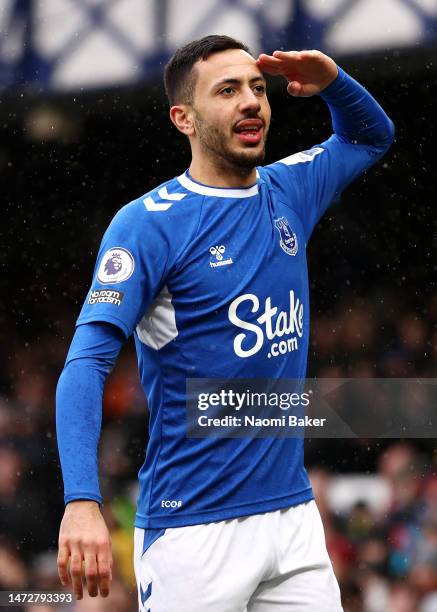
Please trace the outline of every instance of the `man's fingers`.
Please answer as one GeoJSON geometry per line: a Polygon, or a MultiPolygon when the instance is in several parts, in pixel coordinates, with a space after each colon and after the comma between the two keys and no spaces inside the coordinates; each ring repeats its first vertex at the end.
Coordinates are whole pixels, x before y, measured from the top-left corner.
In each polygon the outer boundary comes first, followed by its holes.
{"type": "Polygon", "coordinates": [[[314,59],[321,60],[323,56],[324,55],[320,52],[316,50],[308,50],[300,52],[300,58],[303,59],[314,59]]]}
{"type": "Polygon", "coordinates": [[[257,61],[258,66],[262,72],[273,75],[279,75],[283,73],[283,68],[282,64],[279,60],[275,61],[275,58],[269,58],[269,56],[264,56],[268,59],[260,56],[257,61]]]}
{"type": "Polygon", "coordinates": [[[68,569],[69,552],[68,547],[60,545],[57,559],[58,573],[61,582],[63,586],[67,586],[70,582],[69,578],[68,569]]]}
{"type": "Polygon", "coordinates": [[[97,559],[95,553],[87,552],[89,553],[85,553],[84,560],[84,567],[88,593],[92,597],[97,596],[98,592],[98,570],[97,559]]]}
{"type": "Polygon", "coordinates": [[[277,50],[272,53],[274,58],[281,59],[298,59],[302,52],[294,51],[285,51],[277,50]]]}
{"type": "Polygon", "coordinates": [[[298,60],[299,53],[295,52],[289,52],[293,55],[284,54],[281,51],[281,56],[271,56],[264,54],[260,55],[257,61],[259,68],[264,72],[274,75],[280,75],[284,76],[288,79],[291,79],[293,74],[299,75],[299,65],[298,60]]]}
{"type": "Polygon", "coordinates": [[[82,578],[82,556],[81,551],[75,550],[71,552],[70,561],[70,567],[69,569],[73,590],[77,599],[81,599],[83,595],[82,578]]]}
{"type": "Polygon", "coordinates": [[[88,593],[92,597],[97,596],[99,592],[104,597],[108,597],[112,578],[112,556],[110,544],[106,542],[97,547],[98,553],[95,552],[96,546],[91,547],[94,551],[86,547],[84,556],[79,548],[75,548],[70,552],[67,546],[60,547],[58,555],[58,570],[61,581],[64,586],[71,584],[75,595],[77,599],[82,599],[83,595],[83,576],[85,576],[88,593]]]}
{"type": "Polygon", "coordinates": [[[302,94],[302,90],[303,90],[302,84],[296,81],[292,81],[288,84],[287,88],[287,92],[292,96],[298,96],[302,94]]]}
{"type": "Polygon", "coordinates": [[[98,554],[97,560],[98,562],[98,580],[99,590],[102,597],[107,597],[109,594],[110,586],[112,578],[112,555],[109,547],[103,547],[98,554]]]}
{"type": "Polygon", "coordinates": [[[282,51],[278,50],[273,52],[272,57],[278,60],[287,62],[297,60],[320,59],[324,56],[322,53],[316,50],[292,51],[282,51]]]}
{"type": "Polygon", "coordinates": [[[283,63],[281,59],[265,54],[260,54],[257,60],[259,64],[266,65],[273,67],[277,67],[282,66],[283,63]]]}
{"type": "Polygon", "coordinates": [[[268,54],[262,53],[258,55],[258,60],[262,62],[266,62],[275,64],[279,64],[281,61],[280,59],[268,54]]]}

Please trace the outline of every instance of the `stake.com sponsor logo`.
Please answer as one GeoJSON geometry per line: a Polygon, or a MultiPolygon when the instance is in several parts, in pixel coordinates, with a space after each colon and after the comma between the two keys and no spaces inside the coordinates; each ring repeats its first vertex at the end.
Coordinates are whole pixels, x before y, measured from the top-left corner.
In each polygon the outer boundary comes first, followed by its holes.
{"type": "Polygon", "coordinates": [[[254,294],[245,294],[233,300],[229,307],[228,316],[231,323],[248,333],[239,333],[234,340],[234,350],[237,356],[244,358],[251,357],[261,349],[266,337],[269,341],[286,336],[288,337],[278,342],[271,342],[267,358],[276,357],[297,350],[299,346],[298,341],[303,335],[304,320],[304,308],[299,298],[295,296],[294,290],[289,290],[289,310],[278,312],[278,307],[272,305],[271,297],[266,298],[264,305],[264,310],[256,319],[257,323],[245,321],[238,314],[238,309],[245,304],[251,304],[251,313],[258,313],[260,309],[260,299],[254,294]]]}

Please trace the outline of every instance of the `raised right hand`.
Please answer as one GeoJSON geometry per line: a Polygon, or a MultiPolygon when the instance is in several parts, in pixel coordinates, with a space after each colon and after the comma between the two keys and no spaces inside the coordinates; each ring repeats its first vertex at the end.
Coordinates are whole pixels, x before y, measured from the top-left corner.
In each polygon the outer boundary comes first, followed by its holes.
{"type": "Polygon", "coordinates": [[[58,571],[62,586],[72,585],[74,593],[77,599],[81,599],[83,595],[82,577],[85,577],[89,595],[94,598],[100,591],[101,597],[108,597],[112,575],[112,555],[110,534],[97,503],[89,500],[78,500],[67,504],[61,524],[59,534],[58,571]]]}

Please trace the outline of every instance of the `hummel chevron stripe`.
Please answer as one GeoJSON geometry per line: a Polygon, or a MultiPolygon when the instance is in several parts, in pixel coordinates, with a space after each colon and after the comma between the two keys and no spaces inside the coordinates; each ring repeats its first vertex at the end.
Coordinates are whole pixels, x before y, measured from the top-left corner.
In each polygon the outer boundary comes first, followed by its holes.
{"type": "MultiPolygon", "coordinates": [[[[145,206],[148,211],[165,211],[169,209],[173,204],[172,202],[155,202],[151,196],[149,196],[143,200],[145,206]]],[[[164,185],[158,192],[159,197],[164,200],[178,201],[184,198],[188,194],[178,193],[168,193],[167,189],[164,185]]]]}
{"type": "Polygon", "coordinates": [[[145,602],[151,595],[152,591],[152,582],[150,582],[146,590],[144,592],[141,584],[140,585],[140,592],[141,602],[143,606],[145,602]]]}
{"type": "Polygon", "coordinates": [[[163,199],[178,201],[184,198],[187,194],[183,193],[171,193],[173,194],[168,193],[167,189],[164,185],[158,192],[159,197],[163,199]]]}

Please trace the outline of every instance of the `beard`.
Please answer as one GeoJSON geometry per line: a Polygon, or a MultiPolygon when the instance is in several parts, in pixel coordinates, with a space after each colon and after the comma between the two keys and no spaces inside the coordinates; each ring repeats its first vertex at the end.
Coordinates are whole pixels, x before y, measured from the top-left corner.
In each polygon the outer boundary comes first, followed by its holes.
{"type": "MultiPolygon", "coordinates": [[[[266,126],[264,126],[264,142],[261,150],[258,149],[258,145],[252,149],[248,147],[244,150],[236,151],[228,144],[229,140],[228,136],[221,131],[216,126],[206,123],[202,117],[194,109],[195,130],[202,148],[216,159],[222,167],[227,168],[231,167],[234,171],[236,170],[243,174],[247,174],[264,161],[265,155],[265,142],[267,134],[266,126]]],[[[245,118],[254,118],[249,116],[245,118]]]]}

